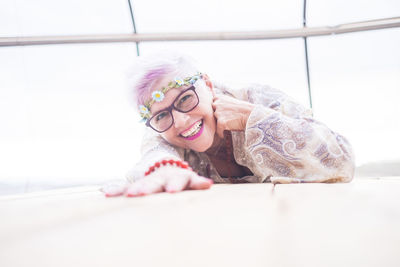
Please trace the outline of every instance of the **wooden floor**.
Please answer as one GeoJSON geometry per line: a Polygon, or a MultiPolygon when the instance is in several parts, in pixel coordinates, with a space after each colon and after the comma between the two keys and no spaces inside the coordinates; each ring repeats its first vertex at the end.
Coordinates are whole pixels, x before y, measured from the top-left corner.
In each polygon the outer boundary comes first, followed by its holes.
{"type": "Polygon", "coordinates": [[[190,191],[174,194],[165,193],[139,198],[106,198],[98,191],[98,187],[83,187],[0,197],[0,267],[29,266],[66,266],[71,267],[88,266],[222,266],[367,266],[400,266],[400,177],[357,179],[348,184],[295,184],[283,185],[261,184],[215,185],[208,191],[190,191]]]}

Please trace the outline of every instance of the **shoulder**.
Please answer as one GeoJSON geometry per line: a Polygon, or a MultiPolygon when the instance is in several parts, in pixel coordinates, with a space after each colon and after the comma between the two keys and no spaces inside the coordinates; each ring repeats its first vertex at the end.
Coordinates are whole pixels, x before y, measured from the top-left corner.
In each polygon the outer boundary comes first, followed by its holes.
{"type": "Polygon", "coordinates": [[[274,89],[268,85],[265,85],[253,83],[237,83],[239,82],[231,83],[225,83],[217,82],[213,81],[215,93],[220,94],[229,95],[238,99],[249,101],[251,102],[251,99],[253,95],[260,94],[264,94],[268,92],[271,92],[276,91],[278,90],[274,89]]]}
{"type": "Polygon", "coordinates": [[[252,83],[250,84],[237,84],[233,86],[228,86],[224,85],[222,86],[218,84],[218,90],[216,90],[216,93],[229,94],[235,98],[275,110],[280,112],[291,117],[312,117],[312,113],[311,109],[306,108],[301,105],[291,97],[282,91],[265,84],[252,83]]]}
{"type": "Polygon", "coordinates": [[[221,94],[230,95],[238,99],[248,101],[252,103],[259,104],[261,103],[272,102],[270,101],[289,97],[281,91],[274,88],[268,85],[254,83],[240,84],[241,83],[229,84],[230,85],[219,83],[215,83],[215,90],[216,94],[221,94]]]}

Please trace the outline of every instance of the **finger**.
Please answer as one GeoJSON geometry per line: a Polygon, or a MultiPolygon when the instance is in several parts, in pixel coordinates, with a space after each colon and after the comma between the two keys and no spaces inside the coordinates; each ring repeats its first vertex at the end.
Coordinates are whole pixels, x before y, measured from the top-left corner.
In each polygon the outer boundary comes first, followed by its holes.
{"type": "Polygon", "coordinates": [[[215,99],[212,104],[212,107],[214,111],[217,109],[218,102],[216,101],[219,101],[215,99]]]}
{"type": "Polygon", "coordinates": [[[213,98],[217,97],[216,96],[215,90],[211,90],[213,98]]]}
{"type": "Polygon", "coordinates": [[[144,182],[146,178],[142,178],[144,179],[137,181],[128,187],[126,191],[125,190],[125,195],[128,197],[133,197],[146,195],[140,191],[142,190],[142,189],[144,185],[144,182]]]}
{"type": "Polygon", "coordinates": [[[164,190],[164,184],[161,179],[150,178],[149,176],[150,179],[148,179],[144,182],[139,191],[139,194],[143,194],[144,195],[157,193],[165,191],[164,190]]]}
{"type": "Polygon", "coordinates": [[[126,190],[127,186],[126,185],[116,184],[108,184],[104,186],[99,190],[102,191],[105,195],[107,197],[111,197],[120,196],[124,194],[126,190]]]}
{"type": "Polygon", "coordinates": [[[211,187],[213,183],[213,180],[208,178],[196,175],[193,175],[190,180],[188,188],[191,189],[198,190],[207,189],[211,187]]]}
{"type": "Polygon", "coordinates": [[[217,133],[219,137],[224,138],[224,128],[217,120],[217,133]]]}
{"type": "Polygon", "coordinates": [[[189,175],[187,174],[185,175],[183,174],[179,176],[172,177],[169,179],[168,180],[166,185],[165,186],[165,191],[168,192],[173,193],[182,191],[188,186],[189,180],[189,175]]]}

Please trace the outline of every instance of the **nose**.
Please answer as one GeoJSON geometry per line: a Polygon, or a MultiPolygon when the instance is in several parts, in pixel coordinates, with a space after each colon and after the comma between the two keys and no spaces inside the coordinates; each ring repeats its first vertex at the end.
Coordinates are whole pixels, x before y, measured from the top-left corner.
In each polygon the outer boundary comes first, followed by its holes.
{"type": "Polygon", "coordinates": [[[179,129],[185,127],[187,124],[187,122],[190,117],[188,114],[189,113],[182,113],[178,111],[174,110],[172,112],[174,119],[174,124],[175,128],[179,129]]]}

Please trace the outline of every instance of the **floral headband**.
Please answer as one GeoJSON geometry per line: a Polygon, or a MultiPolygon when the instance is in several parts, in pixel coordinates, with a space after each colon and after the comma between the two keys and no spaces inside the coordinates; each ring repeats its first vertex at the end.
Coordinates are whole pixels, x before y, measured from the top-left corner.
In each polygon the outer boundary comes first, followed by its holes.
{"type": "Polygon", "coordinates": [[[152,105],[156,102],[160,102],[164,99],[164,95],[171,89],[176,88],[187,85],[192,85],[198,80],[202,78],[202,74],[201,73],[197,73],[196,75],[182,79],[180,78],[175,78],[174,81],[169,82],[167,87],[164,87],[160,90],[159,90],[152,92],[152,99],[148,100],[144,104],[139,106],[139,112],[143,122],[148,120],[151,116],[150,109],[152,105]]]}

